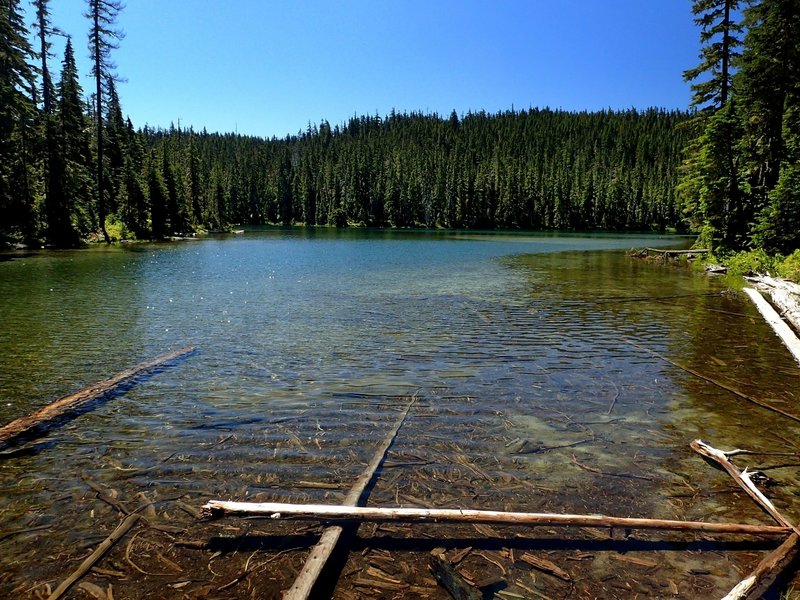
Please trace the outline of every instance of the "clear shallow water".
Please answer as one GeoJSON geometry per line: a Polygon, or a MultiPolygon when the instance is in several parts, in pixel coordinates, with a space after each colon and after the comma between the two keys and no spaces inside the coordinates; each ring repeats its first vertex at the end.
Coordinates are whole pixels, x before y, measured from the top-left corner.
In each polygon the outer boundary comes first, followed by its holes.
{"type": "MultiPolygon", "coordinates": [[[[35,561],[37,543],[47,539],[60,557],[72,542],[89,538],[114,520],[83,479],[112,488],[131,501],[141,492],[159,499],[184,492],[195,506],[212,497],[267,500],[332,501],[342,497],[396,417],[397,397],[416,393],[420,399],[392,450],[398,466],[386,470],[369,498],[374,505],[417,504],[422,499],[434,505],[683,518],[710,518],[767,522],[724,478],[691,454],[687,441],[700,436],[720,447],[738,446],[785,450],[797,436],[796,424],[747,404],[652,355],[647,348],[790,410],[794,407],[798,370],[743,296],[726,293],[723,281],[687,271],[626,258],[623,249],[683,242],[679,239],[621,236],[490,235],[398,232],[268,230],[193,242],[29,256],[0,263],[0,421],[9,421],[52,399],[166,351],[192,343],[200,352],[53,432],[37,453],[0,462],[0,556],[0,570],[8,574],[5,591],[17,589],[22,581],[48,581],[66,570],[58,560],[35,561]],[[45,524],[52,528],[29,536],[1,535],[45,524]],[[327,484],[333,488],[298,485],[299,481],[327,484]]],[[[654,579],[675,578],[685,593],[726,590],[740,575],[725,555],[703,553],[699,575],[680,561],[686,552],[672,556],[654,579]]],[[[772,471],[784,486],[775,493],[792,514],[797,470],[772,471]]],[[[584,585],[593,590],[609,568],[604,554],[591,563],[598,574],[584,585]]],[[[755,548],[746,547],[733,557],[743,566],[759,558],[755,548]]]]}

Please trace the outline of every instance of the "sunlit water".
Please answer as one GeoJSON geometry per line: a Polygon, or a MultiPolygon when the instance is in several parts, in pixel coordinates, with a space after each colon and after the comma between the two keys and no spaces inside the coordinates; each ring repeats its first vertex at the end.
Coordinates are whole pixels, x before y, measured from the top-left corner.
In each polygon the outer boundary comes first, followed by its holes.
{"type": "MultiPolygon", "coordinates": [[[[0,592],[36,594],[35,585],[63,578],[82,545],[95,543],[117,520],[85,481],[112,488],[135,507],[138,492],[152,499],[185,493],[184,501],[198,506],[210,498],[309,501],[340,501],[395,419],[402,395],[419,398],[390,453],[399,465],[386,469],[369,498],[371,503],[613,514],[617,515],[769,522],[727,479],[690,452],[688,441],[700,436],[717,446],[796,451],[797,424],[753,405],[666,362],[654,352],[792,412],[796,399],[797,367],[742,294],[725,292],[727,283],[690,270],[630,259],[624,249],[684,243],[684,239],[622,236],[498,235],[274,229],[199,241],[20,256],[0,263],[0,421],[6,422],[73,390],[164,352],[191,344],[200,352],[152,376],[51,433],[30,452],[0,461],[0,592]]],[[[671,553],[653,580],[673,581],[686,597],[727,591],[760,556],[761,547],[744,545],[729,552],[671,553]]],[[[609,560],[610,550],[595,557],[583,587],[626,598],[618,563],[609,560]],[[617,586],[606,573],[619,573],[617,586]]],[[[797,469],[783,466],[768,473],[781,484],[772,494],[789,514],[796,512],[797,469]]],[[[637,592],[655,596],[665,591],[645,581],[637,592]]],[[[552,598],[572,593],[542,586],[552,598]]]]}

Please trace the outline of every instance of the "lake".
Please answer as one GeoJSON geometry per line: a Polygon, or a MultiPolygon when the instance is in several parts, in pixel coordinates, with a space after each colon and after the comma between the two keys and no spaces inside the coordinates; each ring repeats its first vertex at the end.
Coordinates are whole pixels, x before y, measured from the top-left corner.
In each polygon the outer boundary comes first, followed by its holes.
{"type": "MultiPolygon", "coordinates": [[[[321,528],[315,524],[228,519],[198,523],[191,512],[210,499],[340,503],[410,398],[416,398],[369,496],[369,505],[492,509],[772,524],[725,474],[704,462],[687,444],[698,436],[718,448],[797,453],[798,425],[680,369],[674,362],[780,408],[796,413],[798,366],[741,292],[728,281],[672,265],[629,258],[630,247],[686,245],[684,238],[663,236],[472,233],[269,228],[193,241],[4,256],[0,268],[0,422],[5,423],[68,393],[172,349],[194,344],[199,352],[143,380],[18,452],[0,458],[0,594],[34,598],[60,583],[120,521],[119,503],[131,510],[148,501],[148,525],[139,525],[83,580],[114,589],[115,597],[275,597],[291,583],[321,528]]],[[[385,524],[361,526],[346,555],[334,597],[448,597],[427,571],[427,555],[439,545],[460,558],[459,570],[490,594],[551,597],[724,596],[778,541],[768,539],[707,537],[661,533],[385,524]],[[545,558],[571,574],[565,582],[519,558],[525,554],[545,558]]],[[[790,518],[798,514],[798,457],[749,456],[737,464],[763,468],[774,484],[765,491],[790,518]]]]}

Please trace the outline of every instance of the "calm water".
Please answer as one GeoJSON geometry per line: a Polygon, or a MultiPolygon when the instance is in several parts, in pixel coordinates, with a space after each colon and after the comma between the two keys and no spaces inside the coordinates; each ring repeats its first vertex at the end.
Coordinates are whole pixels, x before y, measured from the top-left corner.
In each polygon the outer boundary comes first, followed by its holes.
{"type": "MultiPolygon", "coordinates": [[[[687,441],[700,436],[718,447],[748,447],[770,451],[796,451],[797,424],[756,407],[663,361],[653,351],[792,412],[796,399],[798,368],[741,293],[726,291],[726,282],[682,269],[630,259],[623,249],[684,243],[681,239],[621,236],[492,235],[396,232],[268,230],[199,241],[23,256],[0,264],[0,422],[18,417],[52,399],[166,351],[193,344],[199,353],[148,379],[55,431],[28,454],[0,461],[0,592],[36,595],[35,585],[59,580],[117,519],[86,485],[86,479],[114,490],[134,505],[138,493],[154,499],[183,494],[185,502],[198,506],[209,498],[333,501],[342,497],[394,420],[400,395],[420,398],[392,451],[399,465],[382,476],[369,499],[374,505],[419,504],[421,498],[433,505],[768,522],[723,476],[692,454],[687,441]],[[466,460],[472,477],[451,470],[466,460]],[[524,494],[511,480],[530,486],[524,494]]],[[[725,592],[759,556],[760,547],[746,546],[706,553],[661,553],[655,581],[673,580],[686,595],[725,592]]],[[[800,516],[793,494],[800,488],[796,468],[780,467],[767,472],[780,484],[771,494],[789,515],[800,516]]],[[[605,552],[593,559],[585,590],[595,589],[618,566],[605,552]]],[[[656,592],[642,575],[642,593],[656,592]]],[[[559,598],[559,591],[544,587],[541,592],[559,598]]]]}

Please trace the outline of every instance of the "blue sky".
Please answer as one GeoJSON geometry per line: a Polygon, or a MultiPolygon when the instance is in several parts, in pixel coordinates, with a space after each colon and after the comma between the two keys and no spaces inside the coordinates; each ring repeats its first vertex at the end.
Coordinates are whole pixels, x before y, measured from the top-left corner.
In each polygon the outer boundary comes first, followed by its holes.
{"type": "MultiPolygon", "coordinates": [[[[690,99],[689,86],[682,81],[682,71],[698,63],[698,31],[692,22],[691,0],[227,0],[129,0],[117,23],[126,35],[112,57],[127,82],[119,86],[123,109],[137,127],[178,125],[214,131],[283,137],[326,119],[334,126],[355,115],[410,111],[449,113],[485,110],[489,112],[530,106],[582,110],[660,107],[686,109],[690,99]]],[[[86,38],[85,0],[52,0],[53,23],[72,36],[86,92],[91,89],[86,38]]],[[[55,45],[60,64],[63,42],[55,45]]],[[[56,82],[61,66],[53,68],[56,82]]]]}

